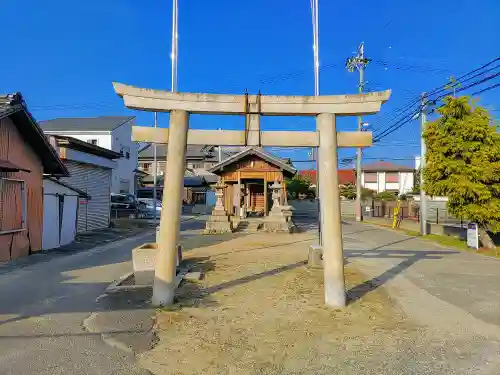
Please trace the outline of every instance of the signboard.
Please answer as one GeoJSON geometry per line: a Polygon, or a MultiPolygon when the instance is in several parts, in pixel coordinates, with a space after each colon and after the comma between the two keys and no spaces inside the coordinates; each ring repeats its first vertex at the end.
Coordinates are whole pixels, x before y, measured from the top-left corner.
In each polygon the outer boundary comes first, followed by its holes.
{"type": "Polygon", "coordinates": [[[469,223],[467,229],[467,245],[470,247],[477,249],[479,248],[479,237],[477,224],[473,223],[469,223]]]}

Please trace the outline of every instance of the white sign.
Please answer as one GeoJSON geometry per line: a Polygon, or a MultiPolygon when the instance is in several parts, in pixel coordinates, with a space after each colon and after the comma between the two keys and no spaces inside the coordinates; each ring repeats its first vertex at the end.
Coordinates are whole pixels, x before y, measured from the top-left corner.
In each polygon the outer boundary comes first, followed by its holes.
{"type": "Polygon", "coordinates": [[[477,224],[473,223],[469,223],[467,229],[467,245],[470,247],[477,249],[479,248],[479,240],[478,229],[477,224]]]}

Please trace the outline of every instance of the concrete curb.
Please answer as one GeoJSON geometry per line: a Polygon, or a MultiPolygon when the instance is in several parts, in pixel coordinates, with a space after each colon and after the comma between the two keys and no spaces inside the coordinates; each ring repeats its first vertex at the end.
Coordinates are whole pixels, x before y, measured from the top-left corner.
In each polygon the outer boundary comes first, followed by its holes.
{"type": "MultiPolygon", "coordinates": [[[[130,277],[134,275],[134,271],[131,271],[122,276],[117,280],[116,280],[107,287],[104,294],[105,295],[109,293],[113,293],[121,291],[132,290],[147,288],[151,288],[151,285],[120,285],[121,283],[130,277]]],[[[103,295],[102,295],[97,298],[101,299],[103,295]]]]}
{"type": "MultiPolygon", "coordinates": [[[[105,343],[110,346],[114,348],[119,349],[128,353],[133,353],[133,349],[118,340],[114,339],[109,333],[101,333],[100,334],[101,340],[105,343]]],[[[96,319],[98,312],[94,312],[88,317],[83,321],[82,325],[84,329],[88,332],[95,333],[99,333],[95,328],[94,327],[94,320],[96,319]]]]}

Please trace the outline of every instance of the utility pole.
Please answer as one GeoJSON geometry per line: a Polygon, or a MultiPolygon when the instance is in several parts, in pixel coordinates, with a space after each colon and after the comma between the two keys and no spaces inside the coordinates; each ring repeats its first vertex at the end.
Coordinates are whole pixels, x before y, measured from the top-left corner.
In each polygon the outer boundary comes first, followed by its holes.
{"type": "MultiPolygon", "coordinates": [[[[157,219],[157,213],[156,215],[157,207],[157,154],[156,143],[152,143],[153,149],[153,216],[154,214],[153,221],[155,229],[156,231],[157,219]]],[[[158,123],[158,113],[154,111],[154,127],[156,130],[158,123]]]]}
{"type": "MultiPolygon", "coordinates": [[[[310,4],[311,6],[312,25],[313,37],[313,52],[314,74],[314,95],[319,97],[320,93],[319,64],[319,13],[318,0],[311,0],[310,4]]],[[[322,245],[322,225],[320,205],[321,198],[320,197],[320,179],[319,164],[318,149],[314,148],[312,150],[312,158],[316,165],[316,196],[318,217],[317,218],[319,245],[322,245]]]]}
{"type": "Polygon", "coordinates": [[[427,208],[427,199],[424,188],[424,180],[423,171],[425,167],[426,163],[426,145],[425,140],[423,136],[424,131],[427,120],[426,107],[427,109],[427,102],[426,93],[422,93],[421,98],[421,108],[420,112],[421,124],[421,145],[420,168],[420,233],[422,236],[427,235],[427,228],[426,223],[428,211],[427,208]]]}
{"type": "MultiPolygon", "coordinates": [[[[222,146],[220,145],[218,145],[218,162],[220,163],[222,160],[222,146]]],[[[220,128],[217,129],[220,131],[222,131],[222,129],[220,128]]]]}
{"type": "MultiPolygon", "coordinates": [[[[346,66],[349,72],[353,72],[358,69],[359,75],[359,94],[363,93],[365,81],[364,80],[364,71],[370,60],[365,57],[364,50],[364,42],[362,42],[358,49],[357,55],[347,59],[346,66]]],[[[362,183],[361,172],[362,166],[362,148],[357,148],[356,173],[356,221],[362,221],[362,209],[361,205],[362,183]]],[[[363,124],[362,117],[358,115],[358,131],[363,131],[363,124]]]]}

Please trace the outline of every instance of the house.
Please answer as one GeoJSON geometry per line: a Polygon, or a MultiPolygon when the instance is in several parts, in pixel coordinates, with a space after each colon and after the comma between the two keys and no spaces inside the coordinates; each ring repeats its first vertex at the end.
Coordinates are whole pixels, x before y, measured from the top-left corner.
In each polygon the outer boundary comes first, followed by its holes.
{"type": "Polygon", "coordinates": [[[43,217],[43,224],[42,249],[46,250],[55,248],[72,243],[75,239],[77,231],[77,223],[79,199],[89,200],[90,196],[86,193],[53,177],[45,176],[43,182],[43,200],[44,204],[43,217]]]}
{"type": "Polygon", "coordinates": [[[121,154],[85,141],[73,137],[58,135],[50,135],[48,138],[70,173],[69,177],[64,177],[59,180],[69,185],[88,195],[90,199],[80,199],[78,207],[77,233],[109,227],[113,176],[113,172],[117,166],[117,160],[121,160],[121,154]]]}
{"type": "Polygon", "coordinates": [[[137,145],[131,140],[132,136],[132,128],[135,124],[135,117],[131,116],[124,117],[116,116],[102,116],[104,117],[86,118],[59,118],[47,121],[40,122],[40,126],[47,135],[56,135],[72,137],[89,143],[121,154],[122,158],[116,160],[116,166],[112,173],[111,193],[127,193],[134,194],[136,185],[136,171],[138,164],[137,145]]]}
{"type": "Polygon", "coordinates": [[[37,252],[42,249],[44,223],[43,174],[57,177],[67,177],[70,173],[41,130],[36,121],[30,113],[20,93],[7,95],[0,95],[0,261],[7,261],[37,252]]]}
{"type": "MultiPolygon", "coordinates": [[[[215,146],[204,146],[188,145],[186,151],[186,168],[198,175],[211,176],[207,178],[214,180],[214,175],[208,172],[207,171],[220,161],[227,158],[234,153],[221,149],[219,153],[219,147],[215,146]]],[[[140,150],[138,156],[139,169],[142,171],[147,173],[152,177],[154,169],[153,164],[155,151],[153,145],[148,145],[140,150]]],[[[167,145],[156,145],[157,175],[158,177],[164,174],[167,156],[167,145]]]]}
{"type": "Polygon", "coordinates": [[[411,167],[396,164],[389,162],[380,161],[370,164],[364,165],[362,168],[362,186],[377,192],[388,191],[396,192],[399,194],[403,194],[412,191],[414,184],[414,169],[411,167]]]}
{"type": "MultiPolygon", "coordinates": [[[[294,176],[297,171],[289,162],[278,157],[258,147],[249,147],[237,153],[213,166],[209,171],[221,177],[228,186],[225,190],[224,205],[228,213],[234,215],[238,215],[240,207],[245,214],[259,214],[267,215],[272,206],[271,191],[268,186],[276,181],[281,182],[286,178],[290,178],[294,176]]],[[[282,195],[284,200],[287,196],[285,184],[281,184],[283,190],[282,195]]]]}
{"type": "MultiPolygon", "coordinates": [[[[349,169],[340,169],[338,171],[339,185],[346,185],[350,184],[355,185],[356,183],[356,176],[354,171],[349,169]]],[[[317,184],[317,170],[299,170],[298,173],[299,177],[306,179],[311,182],[311,187],[315,188],[317,184]]]]}
{"type": "MultiPolygon", "coordinates": [[[[216,174],[209,172],[209,169],[220,161],[229,157],[235,153],[232,149],[223,149],[216,146],[202,146],[188,145],[186,151],[186,168],[184,180],[184,190],[183,201],[189,204],[199,204],[206,205],[211,203],[215,198],[214,192],[208,187],[220,180],[216,174]]],[[[139,151],[139,170],[148,175],[140,179],[144,187],[152,187],[154,178],[153,174],[154,170],[154,149],[153,145],[148,145],[139,151]]],[[[157,185],[163,187],[164,177],[167,155],[167,145],[156,145],[157,175],[157,185]]],[[[143,195],[143,188],[141,192],[143,195]]]]}

